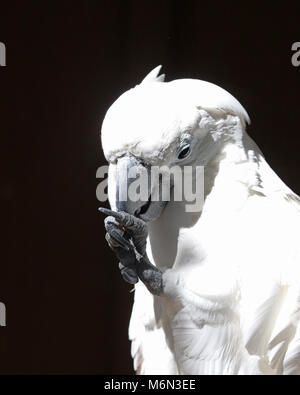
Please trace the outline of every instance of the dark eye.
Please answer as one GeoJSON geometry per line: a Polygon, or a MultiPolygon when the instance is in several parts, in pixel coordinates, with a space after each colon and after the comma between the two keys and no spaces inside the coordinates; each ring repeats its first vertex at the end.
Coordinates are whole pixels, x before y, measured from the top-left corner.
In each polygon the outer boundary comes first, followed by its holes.
{"type": "Polygon", "coordinates": [[[178,159],[183,159],[188,156],[188,155],[190,152],[190,146],[185,146],[180,152],[178,155],[178,159]]]}

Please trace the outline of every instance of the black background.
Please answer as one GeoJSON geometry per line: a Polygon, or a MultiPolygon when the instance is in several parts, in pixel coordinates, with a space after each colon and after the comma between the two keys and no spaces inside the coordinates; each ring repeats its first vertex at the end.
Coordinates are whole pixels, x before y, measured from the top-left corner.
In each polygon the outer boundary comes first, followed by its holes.
{"type": "Polygon", "coordinates": [[[7,67],[0,67],[0,121],[1,139],[0,148],[1,168],[0,191],[2,222],[0,277],[0,300],[7,306],[7,326],[0,328],[0,373],[68,373],[72,374],[103,373],[133,373],[127,331],[133,294],[119,276],[116,260],[104,242],[103,218],[97,211],[98,203],[95,196],[97,167],[104,164],[99,135],[100,125],[108,106],[125,90],[137,84],[155,66],[163,63],[168,80],[179,78],[198,78],[215,83],[230,91],[247,109],[252,120],[249,133],[256,141],[275,170],[292,189],[299,194],[299,95],[300,69],[291,65],[291,45],[300,39],[300,20],[298,2],[283,2],[281,6],[262,3],[258,5],[244,3],[164,0],[138,1],[119,0],[74,2],[19,2],[2,0],[0,4],[0,40],[7,46],[7,67]]]}

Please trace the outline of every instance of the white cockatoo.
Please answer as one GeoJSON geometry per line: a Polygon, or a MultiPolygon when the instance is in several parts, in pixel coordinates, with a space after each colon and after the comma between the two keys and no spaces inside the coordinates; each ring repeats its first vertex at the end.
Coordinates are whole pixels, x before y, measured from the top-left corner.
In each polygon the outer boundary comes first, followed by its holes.
{"type": "Polygon", "coordinates": [[[158,66],[137,86],[121,95],[108,110],[102,125],[102,144],[105,156],[109,163],[108,192],[111,209],[99,209],[105,213],[106,239],[120,261],[119,266],[123,277],[135,286],[135,298],[129,329],[135,371],[139,374],[300,374],[300,294],[299,197],[286,186],[269,166],[260,150],[246,132],[246,125],[250,122],[247,112],[231,94],[214,84],[195,79],[183,79],[165,82],[158,66]],[[126,176],[133,166],[149,173],[153,166],[170,166],[204,167],[203,202],[198,211],[187,211],[184,198],[180,201],[171,197],[168,201],[151,199],[154,190],[164,185],[161,177],[145,199],[120,200],[120,195],[128,190],[134,179],[126,176]]]}

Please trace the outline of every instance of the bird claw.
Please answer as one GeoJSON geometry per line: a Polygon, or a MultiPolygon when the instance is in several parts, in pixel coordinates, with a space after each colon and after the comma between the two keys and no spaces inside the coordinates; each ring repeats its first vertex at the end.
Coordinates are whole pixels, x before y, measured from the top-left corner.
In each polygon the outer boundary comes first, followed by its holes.
{"type": "Polygon", "coordinates": [[[119,266],[119,268],[122,276],[125,281],[131,284],[135,284],[139,281],[136,269],[130,266],[124,266],[120,261],[119,266]]]}
{"type": "Polygon", "coordinates": [[[133,219],[131,219],[129,214],[118,213],[111,210],[101,208],[99,210],[108,216],[104,222],[107,233],[106,233],[105,237],[110,247],[116,255],[120,262],[119,267],[121,274],[125,281],[129,282],[130,284],[134,284],[138,282],[138,277],[136,265],[136,256],[137,254],[133,240],[134,238],[134,230],[136,227],[135,223],[137,223],[141,229],[141,224],[133,219]]]}
{"type": "Polygon", "coordinates": [[[134,246],[139,254],[144,255],[146,246],[146,240],[148,235],[148,231],[147,224],[143,220],[125,212],[118,212],[104,208],[99,208],[99,211],[108,216],[105,221],[105,225],[107,230],[116,241],[122,244],[124,248],[128,247],[130,250],[134,246]],[[116,229],[115,225],[117,224],[118,229],[117,233],[113,232],[111,233],[108,229],[110,223],[113,224],[111,229],[116,229]],[[133,244],[124,239],[123,235],[125,232],[128,236],[128,238],[132,240],[133,244]]]}
{"type": "Polygon", "coordinates": [[[142,220],[125,212],[118,212],[100,207],[99,211],[108,216],[105,220],[105,227],[107,232],[105,237],[110,247],[119,259],[119,268],[124,279],[131,284],[138,283],[139,277],[153,294],[160,294],[162,291],[162,272],[149,262],[146,252],[146,240],[148,232],[146,223],[142,220]]]}

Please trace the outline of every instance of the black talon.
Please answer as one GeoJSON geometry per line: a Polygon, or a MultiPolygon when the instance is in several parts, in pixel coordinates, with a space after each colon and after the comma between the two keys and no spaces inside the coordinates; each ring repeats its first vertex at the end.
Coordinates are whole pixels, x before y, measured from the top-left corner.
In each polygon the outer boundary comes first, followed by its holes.
{"type": "Polygon", "coordinates": [[[106,215],[113,215],[115,212],[109,209],[103,208],[102,207],[98,208],[99,211],[106,215]]]}
{"type": "Polygon", "coordinates": [[[107,232],[105,236],[105,238],[111,248],[114,249],[118,247],[121,248],[125,248],[121,244],[111,237],[111,235],[107,232]]]}
{"type": "Polygon", "coordinates": [[[123,237],[116,231],[118,230],[112,229],[109,233],[112,238],[120,244],[124,248],[128,251],[132,248],[132,245],[123,237]]]}
{"type": "MultiPolygon", "coordinates": [[[[139,280],[135,269],[131,267],[126,267],[120,267],[121,274],[125,281],[131,284],[136,284],[139,280]]],[[[119,266],[124,266],[122,265],[121,265],[119,266]]]]}

